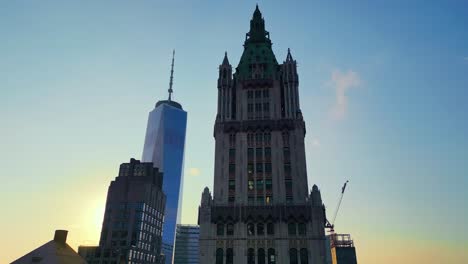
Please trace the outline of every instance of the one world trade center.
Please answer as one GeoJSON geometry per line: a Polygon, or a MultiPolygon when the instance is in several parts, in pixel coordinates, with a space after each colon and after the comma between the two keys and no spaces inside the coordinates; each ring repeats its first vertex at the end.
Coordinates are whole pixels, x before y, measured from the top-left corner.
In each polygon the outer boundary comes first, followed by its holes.
{"type": "Polygon", "coordinates": [[[174,68],[174,51],[173,53],[168,100],[162,100],[157,102],[153,110],[149,114],[143,153],[142,162],[153,162],[154,166],[160,169],[163,173],[163,191],[167,197],[165,211],[165,220],[163,226],[163,234],[162,238],[163,242],[162,251],[165,256],[165,264],[171,264],[173,256],[173,245],[174,245],[176,225],[180,223],[182,195],[183,170],[185,141],[187,118],[187,112],[185,112],[180,104],[172,100],[173,66],[174,68]]]}

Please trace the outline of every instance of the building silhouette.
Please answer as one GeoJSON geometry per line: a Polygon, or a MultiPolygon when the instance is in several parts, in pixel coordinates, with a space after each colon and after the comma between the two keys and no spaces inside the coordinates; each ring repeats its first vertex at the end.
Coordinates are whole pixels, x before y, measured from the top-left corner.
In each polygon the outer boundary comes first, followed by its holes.
{"type": "Polygon", "coordinates": [[[68,231],[64,230],[56,230],[55,232],[54,239],[41,246],[18,259],[12,262],[12,264],[28,264],[32,263],[47,264],[86,264],[87,262],[70,247],[66,242],[68,231]]]}
{"type": "Polygon", "coordinates": [[[180,221],[180,212],[182,196],[183,166],[187,116],[187,112],[185,112],[180,104],[172,100],[172,86],[174,57],[172,63],[168,100],[157,101],[155,108],[149,114],[142,159],[143,162],[151,162],[164,173],[164,177],[163,190],[166,195],[166,212],[163,229],[163,243],[162,248],[166,259],[165,264],[172,264],[172,250],[174,245],[176,226],[180,221]]]}
{"type": "Polygon", "coordinates": [[[285,61],[279,65],[273,52],[269,32],[265,30],[265,22],[257,5],[250,23],[250,30],[246,35],[243,53],[234,74],[226,53],[219,68],[217,116],[214,127],[215,147],[214,189],[212,194],[208,188],[203,191],[198,220],[200,227],[200,263],[233,264],[262,264],[269,263],[292,264],[325,263],[325,212],[318,187],[314,185],[310,193],[307,177],[304,140],[306,131],[299,103],[297,64],[288,49],[285,61]]]}
{"type": "Polygon", "coordinates": [[[174,264],[196,264],[200,263],[199,260],[199,226],[195,225],[182,225],[178,224],[176,231],[176,239],[174,253],[174,264]]]}
{"type": "Polygon", "coordinates": [[[119,175],[111,183],[108,189],[104,218],[101,231],[99,246],[95,247],[80,246],[78,252],[91,264],[118,263],[161,263],[161,253],[162,231],[166,198],[162,191],[163,175],[151,162],[141,162],[132,158],[129,163],[120,164],[119,175]]]}

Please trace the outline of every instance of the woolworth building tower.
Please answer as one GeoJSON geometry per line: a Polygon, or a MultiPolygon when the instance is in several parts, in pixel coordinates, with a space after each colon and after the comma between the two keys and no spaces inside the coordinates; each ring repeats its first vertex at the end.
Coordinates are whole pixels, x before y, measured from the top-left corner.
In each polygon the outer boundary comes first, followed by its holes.
{"type": "Polygon", "coordinates": [[[298,88],[299,81],[296,62],[289,51],[283,64],[278,63],[273,52],[269,32],[265,30],[265,22],[257,5],[250,23],[250,30],[246,35],[243,54],[234,73],[226,54],[219,68],[217,116],[214,127],[215,149],[214,188],[212,195],[207,187],[203,192],[199,211],[200,239],[200,264],[320,264],[325,263],[325,213],[318,187],[314,185],[309,193],[307,176],[304,139],[306,131],[300,108],[298,88]]]}

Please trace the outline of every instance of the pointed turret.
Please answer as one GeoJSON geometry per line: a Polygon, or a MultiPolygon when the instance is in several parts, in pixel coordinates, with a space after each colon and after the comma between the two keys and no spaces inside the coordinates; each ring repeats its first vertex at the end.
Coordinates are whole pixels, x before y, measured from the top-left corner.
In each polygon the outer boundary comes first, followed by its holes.
{"type": "Polygon", "coordinates": [[[250,22],[250,29],[249,33],[246,34],[246,45],[249,41],[250,43],[255,42],[255,43],[264,42],[269,43],[271,46],[271,41],[269,38],[269,32],[265,30],[265,22],[259,9],[257,5],[252,18],[250,22]]]}
{"type": "Polygon", "coordinates": [[[288,54],[287,52],[286,62],[292,62],[293,60],[292,56],[290,52],[290,48],[288,48],[288,54]]]}
{"type": "Polygon", "coordinates": [[[222,63],[219,67],[218,88],[219,89],[218,94],[218,114],[217,118],[221,118],[223,120],[232,118],[234,114],[235,103],[234,100],[232,85],[233,84],[232,67],[229,63],[227,52],[225,53],[222,63]]]}
{"type": "Polygon", "coordinates": [[[257,5],[250,23],[250,29],[248,33],[246,33],[246,38],[244,44],[244,51],[238,66],[236,69],[236,76],[242,79],[273,79],[277,77],[278,63],[272,50],[272,44],[269,32],[265,30],[265,22],[257,5]]]}
{"type": "Polygon", "coordinates": [[[227,52],[225,52],[225,55],[223,60],[222,65],[225,66],[229,65],[230,67],[229,61],[227,56],[227,52]]]}
{"type": "Polygon", "coordinates": [[[288,48],[286,59],[281,66],[282,76],[284,88],[284,107],[281,114],[285,117],[294,118],[302,118],[299,104],[298,85],[297,63],[293,58],[291,54],[291,50],[288,48]]]}

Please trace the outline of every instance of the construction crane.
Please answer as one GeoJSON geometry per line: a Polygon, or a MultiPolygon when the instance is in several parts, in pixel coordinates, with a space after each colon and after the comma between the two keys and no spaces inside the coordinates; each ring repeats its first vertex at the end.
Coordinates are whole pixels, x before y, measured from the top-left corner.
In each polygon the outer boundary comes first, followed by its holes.
{"type": "Polygon", "coordinates": [[[329,228],[330,229],[329,231],[332,235],[334,232],[334,226],[337,215],[339,211],[340,206],[343,198],[346,187],[349,181],[347,180],[344,184],[342,188],[340,197],[334,214],[332,219],[332,223],[330,223],[326,218],[325,228],[329,228]]]}

